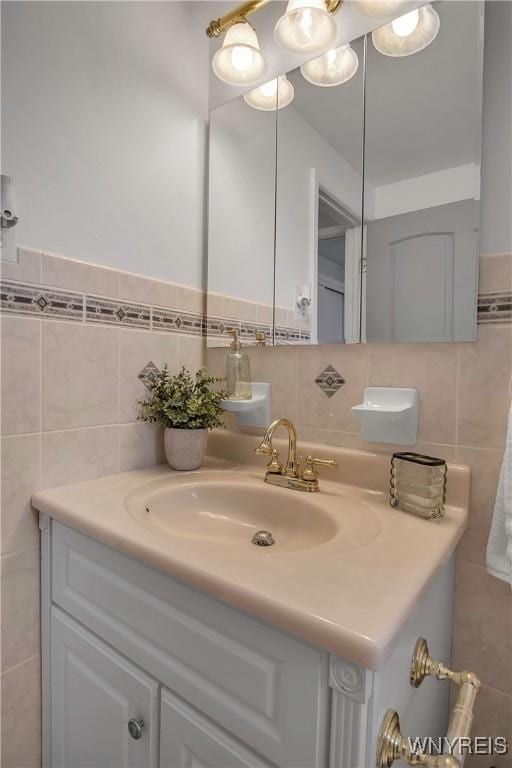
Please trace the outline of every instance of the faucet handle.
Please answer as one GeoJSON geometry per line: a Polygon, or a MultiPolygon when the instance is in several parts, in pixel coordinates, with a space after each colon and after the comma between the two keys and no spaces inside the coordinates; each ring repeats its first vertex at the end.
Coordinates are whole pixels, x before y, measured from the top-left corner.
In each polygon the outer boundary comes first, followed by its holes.
{"type": "Polygon", "coordinates": [[[277,449],[273,449],[271,455],[271,459],[267,467],[267,471],[274,474],[280,474],[282,471],[282,465],[279,458],[279,454],[277,449]]]}
{"type": "Polygon", "coordinates": [[[337,462],[332,459],[320,459],[308,455],[305,460],[305,466],[302,472],[302,479],[308,481],[312,481],[317,480],[318,474],[316,467],[325,467],[333,469],[337,466],[337,462]]]}

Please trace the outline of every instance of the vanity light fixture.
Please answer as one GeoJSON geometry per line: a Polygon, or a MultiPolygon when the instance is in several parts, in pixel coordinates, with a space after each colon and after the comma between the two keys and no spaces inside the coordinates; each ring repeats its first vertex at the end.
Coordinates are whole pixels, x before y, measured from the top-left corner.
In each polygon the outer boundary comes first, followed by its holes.
{"type": "MultiPolygon", "coordinates": [[[[248,16],[267,4],[271,0],[249,0],[221,17],[210,21],[205,33],[210,39],[226,33],[222,46],[213,57],[212,66],[215,74],[223,81],[229,84],[243,86],[255,83],[260,79],[265,67],[265,62],[260,50],[256,32],[247,21],[248,16]]],[[[288,52],[298,54],[313,55],[322,53],[331,47],[335,40],[337,31],[332,15],[339,9],[344,0],[289,0],[285,13],[277,22],[274,32],[275,40],[288,52]]]]}
{"type": "Polygon", "coordinates": [[[212,68],[218,78],[227,84],[239,86],[250,85],[258,81],[265,70],[265,61],[260,51],[258,39],[255,31],[245,19],[240,19],[231,25],[227,31],[222,45],[215,54],[212,61],[212,68]]]}
{"type": "Polygon", "coordinates": [[[320,54],[330,47],[336,39],[337,29],[334,20],[330,14],[325,0],[289,0],[285,13],[278,21],[274,30],[274,37],[277,43],[286,51],[293,54],[320,54]]]}
{"type": "Polygon", "coordinates": [[[381,54],[391,57],[403,57],[417,53],[424,49],[434,41],[440,29],[440,21],[439,16],[432,5],[428,4],[403,15],[372,32],[372,40],[375,47],[381,54]]]}
{"type": "Polygon", "coordinates": [[[352,0],[351,5],[359,15],[367,18],[380,19],[388,18],[398,13],[407,4],[402,0],[352,0]]]}
{"type": "Polygon", "coordinates": [[[289,105],[294,97],[294,88],[291,82],[287,79],[286,75],[280,75],[279,77],[272,80],[243,95],[243,97],[246,103],[253,108],[263,111],[273,111],[277,109],[281,109],[289,105]]]}
{"type": "Polygon", "coordinates": [[[348,43],[337,48],[329,50],[323,55],[308,62],[301,66],[301,72],[304,78],[313,85],[324,87],[328,87],[337,86],[347,82],[356,74],[359,64],[358,56],[355,50],[348,43]]]}

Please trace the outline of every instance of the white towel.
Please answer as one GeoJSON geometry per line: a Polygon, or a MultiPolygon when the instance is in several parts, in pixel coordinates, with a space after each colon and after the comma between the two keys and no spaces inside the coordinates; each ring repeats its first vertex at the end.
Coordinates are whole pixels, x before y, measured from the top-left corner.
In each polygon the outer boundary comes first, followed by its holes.
{"type": "Polygon", "coordinates": [[[512,585],[512,405],[508,417],[508,425],[505,449],[500,475],[492,523],[487,547],[486,562],[488,572],[492,575],[507,582],[512,585]]]}

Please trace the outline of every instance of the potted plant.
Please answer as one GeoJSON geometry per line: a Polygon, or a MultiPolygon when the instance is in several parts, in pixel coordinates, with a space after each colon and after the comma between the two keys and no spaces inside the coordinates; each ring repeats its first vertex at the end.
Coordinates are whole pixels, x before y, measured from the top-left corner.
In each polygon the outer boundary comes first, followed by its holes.
{"type": "Polygon", "coordinates": [[[222,411],[220,403],[226,394],[211,387],[220,380],[209,376],[203,368],[197,371],[194,378],[184,366],[177,375],[170,375],[166,364],[161,371],[149,374],[147,379],[150,395],[147,399],[138,401],[141,408],[140,420],[161,424],[165,429],[164,437],[166,458],[170,466],[177,470],[196,470],[202,463],[206,448],[208,430],[223,425],[221,417],[222,411]]]}

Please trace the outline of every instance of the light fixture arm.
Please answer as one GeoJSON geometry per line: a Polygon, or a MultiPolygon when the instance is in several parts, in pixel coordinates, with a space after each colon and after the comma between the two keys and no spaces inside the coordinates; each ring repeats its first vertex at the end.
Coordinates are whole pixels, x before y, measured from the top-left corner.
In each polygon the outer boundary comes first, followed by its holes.
{"type": "MultiPolygon", "coordinates": [[[[248,2],[241,4],[220,18],[210,21],[205,33],[209,38],[218,37],[226,31],[235,23],[241,21],[246,20],[246,17],[258,10],[271,0],[248,0],[248,2]]],[[[336,13],[344,0],[325,0],[326,10],[331,14],[336,13]]]]}

